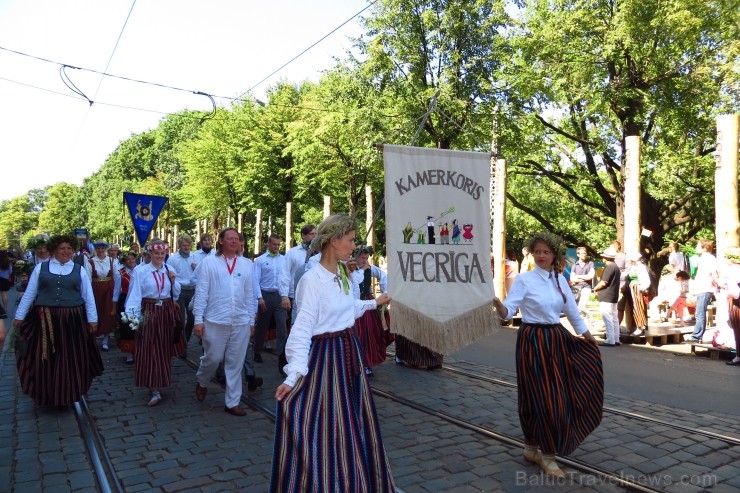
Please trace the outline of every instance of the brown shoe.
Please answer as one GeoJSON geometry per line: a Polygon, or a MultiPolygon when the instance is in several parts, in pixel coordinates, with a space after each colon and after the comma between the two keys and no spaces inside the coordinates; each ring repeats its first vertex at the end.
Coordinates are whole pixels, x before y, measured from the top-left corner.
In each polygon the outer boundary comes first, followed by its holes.
{"type": "Polygon", "coordinates": [[[235,416],[244,416],[248,413],[245,410],[238,406],[235,406],[231,408],[226,407],[225,406],[224,411],[235,416]]]}
{"type": "Polygon", "coordinates": [[[201,387],[198,382],[197,384],[196,382],[195,395],[197,400],[201,402],[205,399],[208,390],[207,387],[201,387]]]}

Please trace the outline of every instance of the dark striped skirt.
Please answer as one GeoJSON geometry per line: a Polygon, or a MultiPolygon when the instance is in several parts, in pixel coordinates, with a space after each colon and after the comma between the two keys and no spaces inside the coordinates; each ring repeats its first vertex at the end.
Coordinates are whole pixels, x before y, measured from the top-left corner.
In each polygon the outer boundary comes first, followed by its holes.
{"type": "MultiPolygon", "coordinates": [[[[731,300],[728,300],[728,316],[729,326],[735,331],[740,330],[740,307],[738,307],[736,303],[731,300]]],[[[736,347],[739,343],[740,345],[740,341],[735,341],[736,349],[740,349],[736,347]]]]}
{"type": "Polygon", "coordinates": [[[179,307],[170,300],[164,300],[162,306],[156,306],[155,301],[144,299],[142,303],[142,314],[144,322],[135,332],[134,365],[134,373],[135,385],[139,387],[157,388],[170,386],[171,376],[171,358],[177,354],[177,349],[173,342],[175,318],[175,310],[179,311],[179,307]]]}
{"type": "Polygon", "coordinates": [[[103,336],[108,335],[113,331],[118,319],[116,315],[110,314],[116,306],[112,299],[114,287],[114,281],[112,279],[101,281],[92,280],[92,289],[95,300],[98,317],[98,327],[95,336],[103,336]]]}
{"type": "Polygon", "coordinates": [[[313,337],[309,355],[308,374],[300,379],[290,393],[277,403],[277,418],[270,493],[305,492],[323,493],[328,492],[395,492],[395,487],[382,440],[370,386],[364,373],[359,346],[351,328],[340,332],[322,334],[313,337]]]}
{"type": "Polygon", "coordinates": [[[627,306],[625,310],[625,323],[627,328],[635,328],[642,327],[647,328],[648,324],[647,313],[647,307],[644,299],[638,284],[631,284],[627,291],[627,306]]]}
{"type": "Polygon", "coordinates": [[[437,367],[443,364],[444,358],[442,354],[435,352],[396,333],[395,338],[395,344],[396,356],[407,364],[416,367],[437,367]]]}
{"type": "Polygon", "coordinates": [[[23,348],[16,353],[16,365],[23,393],[28,394],[38,406],[61,406],[78,401],[82,395],[86,394],[94,378],[101,375],[103,371],[103,363],[95,342],[95,336],[89,332],[84,306],[67,308],[61,307],[42,307],[34,306],[28,313],[19,330],[19,335],[23,341],[23,348]]]}
{"type": "Polygon", "coordinates": [[[602,417],[604,390],[602,360],[597,346],[580,338],[575,337],[561,325],[523,324],[518,331],[516,349],[516,359],[518,390],[518,408],[521,426],[527,443],[540,446],[543,453],[565,455],[572,453],[589,434],[600,424],[602,417]]]}
{"type": "MultiPolygon", "coordinates": [[[[365,363],[368,367],[372,368],[384,362],[387,356],[386,348],[395,339],[393,335],[387,327],[390,327],[390,317],[387,311],[382,311],[385,318],[385,330],[382,322],[380,311],[376,309],[366,311],[361,317],[356,320],[354,328],[356,336],[361,347],[365,363]]],[[[371,297],[366,299],[373,299],[372,295],[371,297]]]]}

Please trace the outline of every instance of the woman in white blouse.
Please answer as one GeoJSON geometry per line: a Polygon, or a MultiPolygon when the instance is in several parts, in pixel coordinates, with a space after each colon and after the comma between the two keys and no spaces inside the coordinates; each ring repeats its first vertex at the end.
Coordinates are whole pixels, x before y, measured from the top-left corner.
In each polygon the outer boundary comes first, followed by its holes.
{"type": "Polygon", "coordinates": [[[97,329],[98,318],[90,281],[85,269],[72,260],[77,247],[77,238],[71,235],[53,236],[46,244],[52,255],[50,260],[36,265],[29,279],[27,288],[16,311],[14,323],[18,336],[16,352],[16,364],[23,392],[30,396],[38,406],[63,406],[77,401],[88,391],[93,378],[102,374],[103,363],[96,345],[94,333],[97,329]]]}
{"type": "Polygon", "coordinates": [[[311,245],[322,253],[320,262],[304,274],[296,288],[296,298],[299,311],[286,345],[286,378],[274,394],[278,402],[275,443],[270,491],[274,493],[293,491],[354,491],[394,492],[395,488],[382,440],[369,383],[365,375],[361,350],[352,329],[355,319],[365,312],[391,300],[385,293],[374,300],[357,300],[352,293],[352,281],[343,262],[349,259],[355,248],[355,222],[346,215],[332,215],[322,222],[311,245]]]}
{"type": "Polygon", "coordinates": [[[555,454],[566,455],[571,454],[601,421],[603,404],[603,369],[600,355],[596,342],[579,314],[579,310],[566,279],[560,273],[561,240],[556,236],[546,233],[536,233],[524,244],[534,257],[535,265],[533,270],[521,273],[516,278],[504,302],[494,298],[493,303],[501,318],[508,321],[519,309],[522,315],[522,323],[517,333],[516,358],[518,389],[518,406],[520,422],[525,438],[524,458],[539,465],[548,474],[558,477],[566,477],[555,461],[555,454]],[[575,337],[560,323],[561,313],[565,313],[576,333],[582,335],[583,339],[575,337]]]}
{"type": "Polygon", "coordinates": [[[134,377],[136,386],[149,388],[150,395],[149,406],[157,405],[163,398],[158,388],[170,386],[171,372],[171,358],[180,353],[174,342],[175,317],[180,313],[176,304],[180,291],[180,283],[176,279],[176,273],[165,266],[164,262],[167,252],[167,246],[161,240],[153,240],[148,247],[152,262],[138,266],[133,272],[125,304],[127,313],[139,317],[141,323],[136,330],[134,352],[134,377]]]}

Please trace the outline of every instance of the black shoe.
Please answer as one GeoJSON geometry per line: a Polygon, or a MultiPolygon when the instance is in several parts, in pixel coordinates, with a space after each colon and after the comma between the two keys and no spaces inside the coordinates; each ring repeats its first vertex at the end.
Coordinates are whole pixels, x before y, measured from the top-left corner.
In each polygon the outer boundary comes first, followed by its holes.
{"type": "Polygon", "coordinates": [[[183,353],[178,354],[178,358],[181,359],[185,360],[187,358],[187,354],[185,352],[181,352],[183,353]]]}
{"type": "Polygon", "coordinates": [[[261,377],[257,377],[252,375],[253,376],[247,376],[248,390],[250,392],[254,391],[258,388],[263,385],[263,380],[261,377]]]}
{"type": "Polygon", "coordinates": [[[285,351],[278,356],[278,366],[279,372],[283,377],[287,377],[287,375],[284,371],[283,369],[288,363],[285,353],[285,351]]]}
{"type": "Polygon", "coordinates": [[[255,351],[254,356],[254,361],[257,362],[262,363],[263,361],[263,360],[260,353],[255,351]]]}
{"type": "Polygon", "coordinates": [[[598,346],[605,347],[615,347],[615,344],[611,343],[601,342],[603,343],[598,343],[598,346]]]}
{"type": "Polygon", "coordinates": [[[736,361],[733,360],[731,361],[726,362],[726,365],[735,366],[740,366],[740,360],[736,361]]]}

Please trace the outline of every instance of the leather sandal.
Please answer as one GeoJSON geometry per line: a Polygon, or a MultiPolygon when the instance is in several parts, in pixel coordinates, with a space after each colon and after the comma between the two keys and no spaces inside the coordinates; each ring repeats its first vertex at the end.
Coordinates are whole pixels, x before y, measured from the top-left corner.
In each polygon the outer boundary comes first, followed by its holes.
{"type": "Polygon", "coordinates": [[[541,460],[541,456],[540,452],[536,446],[525,445],[523,455],[524,459],[530,462],[534,463],[539,464],[541,460]]]}
{"type": "Polygon", "coordinates": [[[542,469],[545,473],[557,478],[565,478],[565,474],[559,467],[555,460],[555,455],[550,455],[540,454],[540,459],[539,464],[542,469]]]}

